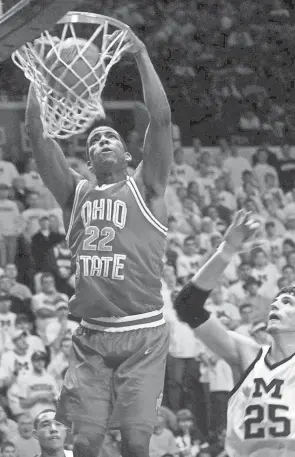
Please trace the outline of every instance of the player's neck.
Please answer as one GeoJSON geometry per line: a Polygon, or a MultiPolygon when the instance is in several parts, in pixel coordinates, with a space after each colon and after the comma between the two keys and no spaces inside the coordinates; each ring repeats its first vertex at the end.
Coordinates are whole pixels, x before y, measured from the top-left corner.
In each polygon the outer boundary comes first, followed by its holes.
{"type": "Polygon", "coordinates": [[[111,184],[122,181],[126,180],[127,174],[128,173],[124,170],[122,170],[117,172],[105,173],[100,175],[96,177],[96,179],[98,186],[106,185],[111,184]]]}
{"type": "Polygon", "coordinates": [[[282,333],[284,334],[275,335],[272,342],[271,347],[271,355],[270,353],[271,362],[277,363],[291,356],[295,353],[295,333],[282,333]]]}
{"type": "Polygon", "coordinates": [[[58,450],[49,451],[43,450],[40,457],[65,457],[65,453],[63,449],[60,449],[58,450]]]}

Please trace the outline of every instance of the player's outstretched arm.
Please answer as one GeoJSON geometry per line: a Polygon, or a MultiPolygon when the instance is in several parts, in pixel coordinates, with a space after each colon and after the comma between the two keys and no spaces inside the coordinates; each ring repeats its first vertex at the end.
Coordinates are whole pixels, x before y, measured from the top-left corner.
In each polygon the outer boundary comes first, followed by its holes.
{"type": "Polygon", "coordinates": [[[171,121],[171,113],[170,106],[165,91],[161,82],[151,61],[145,46],[136,36],[133,32],[130,32],[129,39],[131,45],[128,51],[132,53],[135,57],[142,81],[145,104],[149,114],[149,124],[146,132],[144,144],[142,165],[141,170],[143,180],[145,187],[153,193],[160,196],[164,195],[169,176],[173,158],[172,128],[171,121]]]}
{"type": "Polygon", "coordinates": [[[74,173],[70,168],[68,163],[60,147],[56,141],[48,136],[44,137],[44,131],[40,116],[40,107],[36,95],[35,90],[31,84],[28,96],[26,112],[26,131],[30,139],[32,148],[38,171],[42,179],[57,201],[63,210],[72,204],[74,197],[76,184],[80,175],[74,173]]]}
{"type": "Polygon", "coordinates": [[[242,210],[237,212],[233,221],[226,233],[223,241],[217,251],[201,268],[193,277],[187,285],[181,290],[176,298],[174,305],[179,318],[195,330],[196,336],[202,340],[211,350],[224,359],[233,367],[243,370],[247,367],[241,366],[242,360],[241,351],[244,346],[248,347],[249,351],[253,351],[253,358],[259,350],[259,346],[249,338],[240,335],[234,332],[229,332],[222,326],[218,320],[211,316],[209,312],[204,309],[205,302],[218,281],[221,275],[234,255],[241,251],[243,245],[253,237],[256,233],[258,228],[258,224],[252,221],[250,214],[242,210]]]}

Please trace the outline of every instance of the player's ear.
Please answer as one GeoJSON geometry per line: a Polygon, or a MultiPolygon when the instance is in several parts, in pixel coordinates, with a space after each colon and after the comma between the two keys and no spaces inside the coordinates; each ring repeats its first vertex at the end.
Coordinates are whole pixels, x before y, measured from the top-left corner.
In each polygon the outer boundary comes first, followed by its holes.
{"type": "Polygon", "coordinates": [[[34,427],[33,433],[33,437],[37,439],[38,441],[38,435],[36,430],[35,429],[34,427]]]}
{"type": "Polygon", "coordinates": [[[91,162],[88,160],[87,163],[88,169],[92,171],[93,170],[91,162]]]}
{"type": "Polygon", "coordinates": [[[126,151],[125,154],[125,159],[127,162],[131,162],[132,158],[131,154],[130,153],[126,151]]]}

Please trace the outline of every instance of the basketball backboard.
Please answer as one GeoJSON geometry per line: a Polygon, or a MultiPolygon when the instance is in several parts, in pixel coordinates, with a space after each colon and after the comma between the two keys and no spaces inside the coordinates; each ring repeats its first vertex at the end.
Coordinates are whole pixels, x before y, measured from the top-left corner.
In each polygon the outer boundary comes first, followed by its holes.
{"type": "Polygon", "coordinates": [[[0,62],[4,62],[11,54],[11,53],[27,42],[39,37],[42,31],[51,29],[55,23],[69,11],[75,7],[83,4],[83,0],[0,0],[1,8],[3,14],[0,17],[0,62]]]}

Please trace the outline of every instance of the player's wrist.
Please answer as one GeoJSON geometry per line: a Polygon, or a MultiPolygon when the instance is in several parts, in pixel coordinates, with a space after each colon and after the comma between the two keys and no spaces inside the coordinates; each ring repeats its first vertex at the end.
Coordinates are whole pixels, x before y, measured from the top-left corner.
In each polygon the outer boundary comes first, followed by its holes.
{"type": "Polygon", "coordinates": [[[225,239],[220,245],[217,250],[217,251],[220,256],[224,261],[229,262],[232,260],[233,256],[237,254],[238,252],[238,248],[227,241],[225,239]]]}

